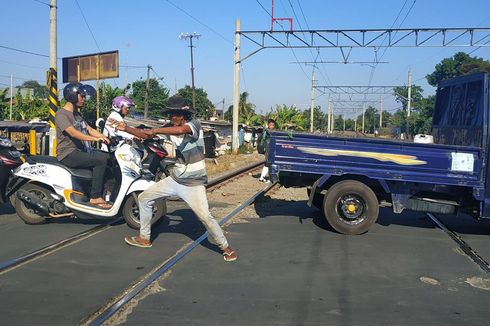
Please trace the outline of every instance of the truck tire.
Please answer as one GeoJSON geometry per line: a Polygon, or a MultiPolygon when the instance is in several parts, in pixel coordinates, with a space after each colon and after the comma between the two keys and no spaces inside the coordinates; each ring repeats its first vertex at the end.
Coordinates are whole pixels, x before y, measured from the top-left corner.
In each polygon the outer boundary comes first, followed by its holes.
{"type": "MultiPolygon", "coordinates": [[[[14,206],[17,214],[26,224],[35,225],[42,224],[46,223],[46,217],[42,216],[39,212],[32,208],[27,206],[22,200],[16,199],[14,201],[14,206]]],[[[50,191],[47,189],[32,183],[26,183],[18,189],[23,190],[40,198],[41,199],[47,199],[51,198],[50,191]]]]}
{"type": "MultiPolygon", "coordinates": [[[[126,200],[122,210],[122,214],[124,219],[128,226],[139,231],[140,227],[139,214],[139,209],[138,205],[133,196],[130,195],[126,200]]],[[[163,198],[159,200],[155,201],[151,223],[152,226],[159,221],[166,213],[166,202],[163,198]]]]}
{"type": "MultiPolygon", "coordinates": [[[[320,210],[323,211],[323,207],[324,195],[323,195],[319,193],[315,193],[313,199],[312,203],[313,205],[314,206],[320,210]]],[[[307,193],[309,199],[309,197],[311,192],[311,188],[307,188],[307,193]]]]}
{"type": "Polygon", "coordinates": [[[379,212],[379,202],[374,192],[367,186],[361,182],[353,180],[346,180],[335,184],[328,191],[324,199],[323,208],[327,221],[337,232],[348,235],[357,235],[367,232],[372,225],[376,222],[379,212]]]}

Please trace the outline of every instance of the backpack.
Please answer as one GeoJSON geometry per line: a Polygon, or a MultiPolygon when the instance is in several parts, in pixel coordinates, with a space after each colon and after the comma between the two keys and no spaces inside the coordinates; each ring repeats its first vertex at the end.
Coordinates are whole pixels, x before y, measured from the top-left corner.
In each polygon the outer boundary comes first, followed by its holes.
{"type": "Polygon", "coordinates": [[[258,137],[257,142],[257,152],[260,154],[265,154],[266,149],[268,142],[268,135],[267,131],[265,131],[258,137]]]}

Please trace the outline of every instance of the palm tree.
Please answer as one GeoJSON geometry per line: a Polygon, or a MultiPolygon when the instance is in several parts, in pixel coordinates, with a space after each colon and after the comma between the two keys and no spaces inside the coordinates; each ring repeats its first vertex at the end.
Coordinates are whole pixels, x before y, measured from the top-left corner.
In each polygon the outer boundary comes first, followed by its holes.
{"type": "Polygon", "coordinates": [[[268,118],[272,118],[276,120],[276,123],[280,129],[287,129],[304,130],[305,123],[302,112],[294,106],[288,106],[283,104],[282,106],[276,104],[276,109],[272,112],[268,114],[268,118]]]}

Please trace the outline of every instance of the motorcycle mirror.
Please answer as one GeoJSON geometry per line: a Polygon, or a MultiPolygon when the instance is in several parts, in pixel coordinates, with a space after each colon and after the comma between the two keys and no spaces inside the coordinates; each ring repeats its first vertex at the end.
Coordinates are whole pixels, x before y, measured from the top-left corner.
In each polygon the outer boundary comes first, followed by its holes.
{"type": "Polygon", "coordinates": [[[99,118],[96,122],[96,126],[101,130],[104,130],[105,124],[105,120],[103,118],[99,118]]]}
{"type": "Polygon", "coordinates": [[[80,86],[79,89],[80,94],[84,95],[88,97],[91,97],[96,96],[96,92],[95,88],[90,85],[85,84],[85,85],[80,86]]]}

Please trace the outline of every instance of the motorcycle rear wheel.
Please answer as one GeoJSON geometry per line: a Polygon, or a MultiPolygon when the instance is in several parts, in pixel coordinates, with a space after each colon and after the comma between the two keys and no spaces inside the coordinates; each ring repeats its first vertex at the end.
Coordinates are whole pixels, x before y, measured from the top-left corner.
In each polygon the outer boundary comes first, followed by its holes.
{"type": "MultiPolygon", "coordinates": [[[[29,207],[21,200],[15,197],[14,206],[17,214],[26,224],[37,225],[46,223],[46,217],[42,216],[38,211],[31,207],[29,207]]],[[[23,190],[32,194],[36,196],[41,199],[49,199],[51,196],[49,190],[45,188],[35,184],[27,183],[18,189],[23,190]]]]}

